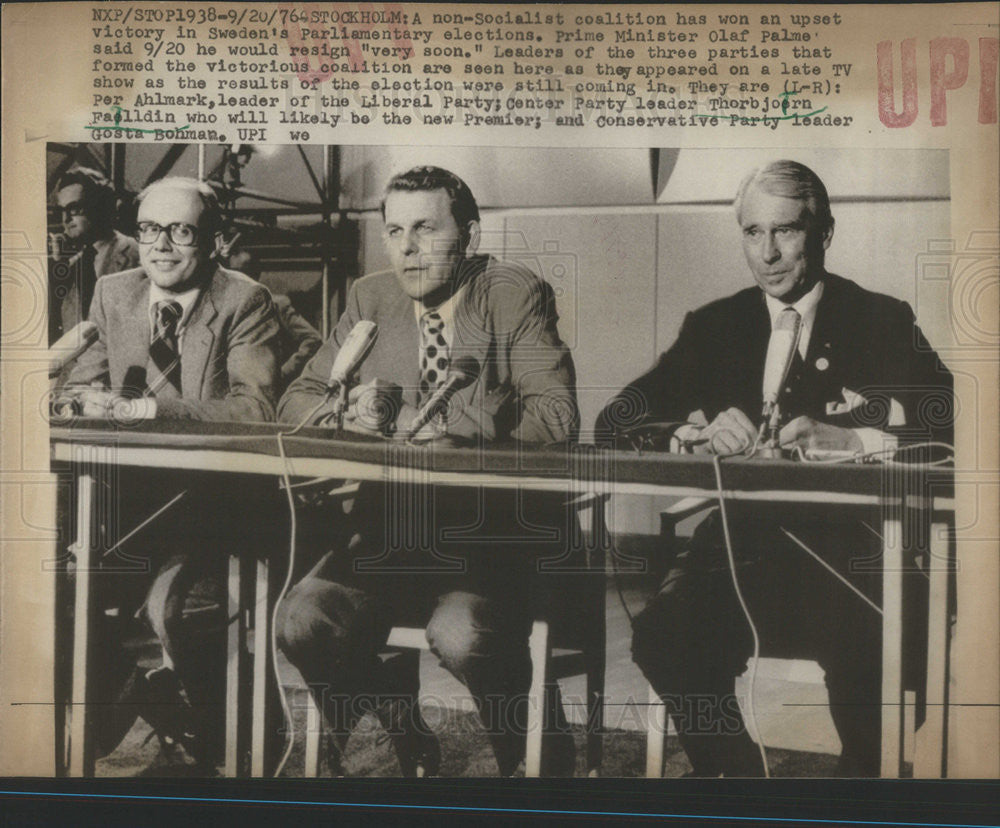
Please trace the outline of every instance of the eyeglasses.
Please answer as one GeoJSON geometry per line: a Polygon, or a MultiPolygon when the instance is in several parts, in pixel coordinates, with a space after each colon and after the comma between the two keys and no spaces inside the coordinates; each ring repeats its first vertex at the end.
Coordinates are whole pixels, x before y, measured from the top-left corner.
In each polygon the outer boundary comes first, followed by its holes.
{"type": "Polygon", "coordinates": [[[76,201],[60,207],[61,212],[63,217],[66,218],[78,217],[84,215],[85,211],[85,207],[83,201],[76,201]]]}
{"type": "Polygon", "coordinates": [[[198,228],[187,223],[175,222],[165,226],[152,222],[139,222],[137,232],[138,242],[145,244],[151,244],[157,241],[162,233],[166,232],[169,239],[173,244],[184,246],[194,246],[198,235],[198,228]]]}

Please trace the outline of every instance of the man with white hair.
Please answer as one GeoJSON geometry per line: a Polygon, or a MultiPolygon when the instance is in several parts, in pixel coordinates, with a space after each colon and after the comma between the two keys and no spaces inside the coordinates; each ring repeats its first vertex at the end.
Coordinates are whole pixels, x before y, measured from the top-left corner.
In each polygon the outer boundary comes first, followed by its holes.
{"type": "MultiPolygon", "coordinates": [[[[745,257],[756,285],[687,314],[675,343],[652,368],[606,407],[597,424],[598,434],[609,438],[624,425],[656,421],[673,423],[676,444],[700,453],[735,454],[750,450],[758,441],[766,356],[773,328],[796,331],[789,371],[778,392],[781,448],[867,454],[925,441],[952,441],[952,379],[923,336],[907,303],[870,291],[825,269],[825,253],[835,234],[827,189],[812,169],[784,159],[755,171],[742,180],[735,203],[745,257]],[[627,424],[615,419],[638,400],[642,414],[627,424]]],[[[753,650],[751,632],[732,583],[737,578],[760,637],[761,655],[816,659],[824,669],[833,719],[843,745],[839,771],[843,775],[878,776],[880,751],[881,621],[875,608],[830,575],[787,536],[789,531],[833,566],[861,593],[879,598],[881,576],[876,566],[857,565],[880,556],[880,540],[861,522],[833,509],[762,503],[728,505],[736,573],[732,572],[717,510],[698,526],[687,548],[678,555],[659,591],[634,621],[633,657],[668,707],[696,775],[762,776],[761,754],[746,730],[733,687],[753,650]]]]}

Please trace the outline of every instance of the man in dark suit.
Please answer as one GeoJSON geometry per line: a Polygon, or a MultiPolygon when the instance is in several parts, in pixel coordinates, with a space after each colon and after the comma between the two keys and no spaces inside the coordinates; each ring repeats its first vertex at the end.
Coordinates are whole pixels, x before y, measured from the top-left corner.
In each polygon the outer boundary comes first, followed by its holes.
{"type": "MultiPolygon", "coordinates": [[[[758,442],[766,355],[773,327],[797,331],[790,370],[779,392],[780,446],[789,449],[853,453],[890,452],[902,444],[951,439],[952,381],[916,325],[908,305],[825,271],[823,257],[833,238],[834,223],[825,186],[811,170],[793,161],[778,161],[752,173],[742,183],[735,203],[744,252],[757,285],[688,313],[675,343],[649,372],[632,383],[603,411],[596,428],[602,437],[643,421],[679,423],[673,445],[722,454],[746,452],[758,442]]],[[[878,572],[850,564],[879,555],[879,540],[865,526],[831,510],[757,504],[729,507],[738,579],[761,639],[762,655],[817,659],[825,671],[833,718],[843,745],[840,770],[844,775],[879,775],[880,621],[876,612],[807,556],[785,533],[791,532],[843,573],[864,594],[878,596],[878,572]]],[[[732,688],[752,651],[751,634],[737,600],[717,512],[698,526],[687,549],[678,556],[660,590],[634,622],[633,656],[657,692],[664,698],[696,775],[762,775],[760,752],[747,734],[732,688]]]]}
{"type": "Polygon", "coordinates": [[[49,320],[51,343],[86,319],[96,282],[102,276],[135,267],[140,262],[137,241],[117,231],[114,227],[116,215],[116,195],[110,182],[100,173],[89,168],[77,167],[64,174],[57,184],[56,201],[62,217],[63,233],[51,239],[49,320]]]}
{"type": "MultiPolygon", "coordinates": [[[[167,178],[150,185],[138,198],[138,236],[141,267],[104,277],[97,283],[90,314],[100,337],[71,370],[65,393],[84,417],[109,417],[125,424],[141,419],[189,419],[234,422],[273,421],[279,380],[280,326],[268,290],[247,276],[215,266],[213,259],[220,219],[219,203],[209,185],[191,179],[167,178]]],[[[253,545],[245,520],[224,519],[237,506],[215,482],[180,475],[176,487],[188,493],[138,536],[142,556],[162,564],[144,602],[145,614],[164,647],[164,668],[136,672],[122,694],[120,712],[142,715],[207,761],[220,745],[225,666],[226,594],[222,572],[226,549],[253,545]]],[[[122,504],[118,513],[139,522],[171,499],[172,488],[158,475],[155,488],[137,471],[121,476],[117,494],[122,504]]],[[[107,586],[126,607],[139,579],[126,572],[107,586]]],[[[125,714],[111,725],[103,747],[112,748],[131,722],[125,714]]],[[[243,487],[240,498],[253,497],[243,487]]]]}
{"type": "MultiPolygon", "coordinates": [[[[377,655],[394,623],[426,624],[429,645],[447,668],[470,688],[489,731],[501,774],[513,774],[524,752],[525,694],[531,682],[527,640],[532,622],[526,597],[531,529],[519,528],[515,516],[538,514],[542,497],[526,505],[518,493],[391,485],[362,487],[352,512],[345,542],[324,557],[282,602],[276,627],[281,646],[314,691],[331,727],[345,740],[353,717],[336,711],[330,697],[350,701],[363,692],[401,700],[381,714],[387,727],[396,730],[394,742],[404,775],[436,772],[439,753],[414,704],[415,685],[384,668],[377,655]]],[[[524,267],[475,254],[479,233],[479,209],[465,182],[446,170],[421,166],[391,179],[383,202],[384,238],[393,269],[364,277],[353,286],[336,330],[280,400],[279,421],[329,426],[335,419],[334,406],[327,400],[327,382],[340,347],[360,319],[377,323],[379,332],[374,347],[359,369],[358,385],[350,392],[346,423],[351,430],[386,436],[408,433],[420,409],[458,361],[472,359],[481,367],[477,380],[457,393],[441,422],[428,424],[418,436],[476,445],[511,438],[527,443],[565,442],[573,435],[577,419],[572,360],[558,334],[552,289],[524,267]]]]}

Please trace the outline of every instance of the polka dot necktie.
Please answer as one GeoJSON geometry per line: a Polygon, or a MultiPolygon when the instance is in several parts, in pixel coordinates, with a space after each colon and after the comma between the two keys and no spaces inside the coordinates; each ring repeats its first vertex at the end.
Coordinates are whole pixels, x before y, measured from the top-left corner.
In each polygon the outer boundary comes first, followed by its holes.
{"type": "Polygon", "coordinates": [[[443,334],[445,323],[441,316],[435,311],[428,311],[421,316],[421,343],[418,406],[422,405],[427,399],[444,381],[448,373],[449,361],[449,353],[448,346],[443,334]]]}

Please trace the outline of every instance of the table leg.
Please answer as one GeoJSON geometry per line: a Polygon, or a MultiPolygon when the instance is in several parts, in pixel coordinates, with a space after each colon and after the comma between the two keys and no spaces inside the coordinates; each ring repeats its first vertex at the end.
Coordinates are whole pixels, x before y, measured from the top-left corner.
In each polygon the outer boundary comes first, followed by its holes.
{"type": "Polygon", "coordinates": [[[253,688],[252,707],[251,763],[250,776],[259,778],[265,776],[265,764],[273,737],[267,730],[272,719],[270,713],[276,701],[275,686],[269,679],[271,668],[270,625],[270,609],[272,605],[270,593],[269,563],[265,558],[256,563],[256,589],[253,619],[254,629],[253,688]]]}
{"type": "Polygon", "coordinates": [[[95,548],[93,544],[96,524],[96,482],[93,474],[78,472],[76,481],[77,497],[77,539],[73,549],[76,558],[75,581],[75,605],[73,647],[72,706],[71,710],[69,776],[93,776],[95,772],[95,736],[93,724],[92,687],[93,655],[91,650],[94,634],[95,616],[92,590],[93,584],[92,570],[95,548]]]}
{"type": "Polygon", "coordinates": [[[532,665],[532,677],[529,695],[525,760],[525,777],[530,778],[538,778],[541,773],[542,752],[544,747],[543,738],[543,721],[545,697],[546,669],[548,658],[548,623],[535,620],[529,640],[529,647],[532,665]]]}
{"type": "Polygon", "coordinates": [[[951,567],[948,552],[948,527],[946,523],[932,523],[927,567],[930,580],[928,616],[926,718],[920,731],[915,759],[914,776],[921,778],[941,778],[946,775],[945,756],[946,710],[948,671],[948,639],[949,629],[948,606],[948,587],[951,567]]]}
{"type": "Polygon", "coordinates": [[[648,724],[647,729],[646,778],[662,778],[664,766],[664,749],[666,737],[667,721],[666,705],[651,685],[649,691],[648,724]]]}
{"type": "Polygon", "coordinates": [[[885,519],[883,523],[883,626],[882,645],[883,649],[882,668],[882,744],[881,777],[886,778],[898,778],[901,773],[901,758],[904,708],[902,691],[903,573],[902,523],[900,519],[885,519]]]}
{"type": "Polygon", "coordinates": [[[246,642],[247,628],[246,585],[249,580],[246,564],[241,556],[233,554],[229,558],[228,577],[229,617],[227,649],[226,724],[225,774],[229,778],[245,775],[243,758],[246,753],[246,729],[243,725],[246,709],[244,688],[247,676],[247,653],[246,642]]]}
{"type": "Polygon", "coordinates": [[[318,778],[321,758],[320,753],[323,734],[323,723],[321,711],[316,703],[311,691],[307,688],[306,692],[307,718],[305,740],[304,778],[318,778]]]}

